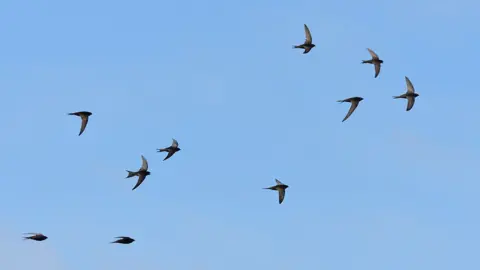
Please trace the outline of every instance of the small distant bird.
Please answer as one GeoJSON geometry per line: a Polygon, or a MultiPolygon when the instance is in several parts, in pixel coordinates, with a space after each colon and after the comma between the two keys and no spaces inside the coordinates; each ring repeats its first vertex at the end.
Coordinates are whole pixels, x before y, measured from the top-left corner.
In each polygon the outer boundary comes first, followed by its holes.
{"type": "Polygon", "coordinates": [[[395,96],[392,98],[396,99],[400,98],[404,98],[408,100],[408,102],[406,110],[407,111],[411,110],[414,105],[415,101],[415,98],[420,95],[416,93],[413,85],[407,76],[405,76],[406,83],[407,87],[407,91],[406,93],[399,96],[395,96]]]}
{"type": "Polygon", "coordinates": [[[306,39],[304,43],[300,45],[293,46],[293,48],[299,48],[304,49],[304,50],[303,54],[307,54],[312,48],[316,46],[316,45],[312,43],[312,37],[309,29],[306,24],[304,24],[304,28],[306,39]]]}
{"type": "Polygon", "coordinates": [[[349,118],[350,116],[355,110],[359,104],[359,102],[363,100],[363,98],[361,97],[353,97],[342,100],[341,100],[336,101],[342,103],[345,102],[350,102],[351,104],[350,108],[347,114],[343,120],[341,121],[343,122],[349,118]]]}
{"type": "Polygon", "coordinates": [[[129,244],[135,241],[135,239],[125,236],[121,236],[117,237],[114,238],[121,238],[112,242],[109,243],[129,244]]]}
{"type": "Polygon", "coordinates": [[[172,139],[172,145],[166,148],[158,149],[157,148],[157,152],[168,152],[167,156],[164,159],[164,161],[168,159],[176,153],[176,152],[181,150],[178,146],[178,142],[174,139],[172,139]]]}
{"type": "Polygon", "coordinates": [[[263,189],[266,189],[277,190],[279,194],[279,203],[280,205],[283,201],[285,196],[285,191],[289,186],[284,184],[277,179],[275,179],[277,185],[271,187],[265,188],[263,189]]]}
{"type": "Polygon", "coordinates": [[[134,176],[138,176],[138,180],[136,184],[133,188],[132,190],[134,190],[140,185],[141,185],[144,180],[145,180],[146,176],[150,175],[150,173],[148,170],[148,163],[142,154],[141,159],[142,157],[142,167],[136,172],[134,172],[126,170],[128,172],[128,176],[125,178],[129,178],[134,176]]]}
{"type": "Polygon", "coordinates": [[[87,125],[89,118],[90,115],[92,115],[92,113],[87,111],[82,111],[78,112],[70,113],[67,115],[75,115],[81,117],[82,121],[82,123],[80,131],[79,136],[83,133],[87,125]]]}
{"type": "Polygon", "coordinates": [[[369,48],[367,48],[367,49],[372,57],[372,59],[370,60],[362,60],[362,63],[365,64],[365,63],[374,64],[375,70],[375,79],[379,75],[381,67],[381,65],[383,62],[383,60],[379,59],[379,56],[373,51],[369,48]]]}
{"type": "Polygon", "coordinates": [[[31,240],[39,241],[43,241],[47,239],[48,237],[40,233],[23,233],[26,234],[33,234],[30,236],[23,237],[24,240],[30,239],[31,240]]]}

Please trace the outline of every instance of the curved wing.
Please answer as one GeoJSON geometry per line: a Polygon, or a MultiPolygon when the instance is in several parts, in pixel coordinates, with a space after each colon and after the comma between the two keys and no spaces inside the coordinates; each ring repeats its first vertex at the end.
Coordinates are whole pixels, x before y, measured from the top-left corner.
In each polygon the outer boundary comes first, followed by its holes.
{"type": "Polygon", "coordinates": [[[346,116],[345,117],[342,121],[343,122],[348,119],[355,110],[357,107],[359,103],[358,101],[351,101],[351,105],[349,110],[346,116]]]}
{"type": "Polygon", "coordinates": [[[177,148],[178,146],[178,141],[174,139],[172,139],[172,147],[177,148]]]}
{"type": "Polygon", "coordinates": [[[275,180],[278,186],[279,185],[283,185],[284,184],[277,179],[275,179],[275,180]]]}
{"type": "Polygon", "coordinates": [[[305,24],[304,23],[304,27],[306,39],[304,43],[307,44],[312,44],[312,37],[309,29],[307,25],[305,24]]]}
{"type": "Polygon", "coordinates": [[[375,77],[376,79],[378,75],[379,75],[381,67],[380,63],[376,63],[374,64],[375,70],[375,77]]]}
{"type": "Polygon", "coordinates": [[[413,84],[411,82],[407,76],[405,76],[405,78],[407,86],[407,92],[412,93],[416,92],[415,91],[413,84]]]}
{"type": "Polygon", "coordinates": [[[175,154],[174,150],[170,149],[169,150],[167,156],[165,157],[163,161],[167,160],[168,159],[172,156],[173,156],[174,152],[175,154]]]}
{"type": "Polygon", "coordinates": [[[278,190],[279,194],[279,203],[280,205],[283,201],[285,196],[285,189],[281,188],[283,189],[280,189],[278,190]]]}
{"type": "Polygon", "coordinates": [[[138,180],[136,184],[133,188],[132,191],[134,190],[142,184],[146,177],[146,175],[145,174],[141,174],[141,176],[140,174],[138,180]]]}
{"type": "Polygon", "coordinates": [[[415,102],[415,98],[412,96],[408,96],[407,98],[408,102],[406,110],[407,111],[411,110],[413,107],[415,102]]]}
{"type": "Polygon", "coordinates": [[[374,59],[375,59],[379,60],[379,56],[372,50],[369,48],[367,48],[367,49],[372,57],[374,59]]]}
{"type": "Polygon", "coordinates": [[[143,155],[141,156],[142,160],[142,167],[139,169],[142,170],[147,171],[148,169],[148,163],[144,156],[143,155]]]}
{"type": "Polygon", "coordinates": [[[83,115],[81,116],[82,122],[80,131],[79,136],[83,133],[88,123],[88,118],[89,120],[88,116],[83,116],[83,115]]]}

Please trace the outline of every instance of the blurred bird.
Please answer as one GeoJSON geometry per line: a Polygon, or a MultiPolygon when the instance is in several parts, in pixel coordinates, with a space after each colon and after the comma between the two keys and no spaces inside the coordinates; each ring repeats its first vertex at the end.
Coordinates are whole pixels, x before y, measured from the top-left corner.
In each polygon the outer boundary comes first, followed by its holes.
{"type": "Polygon", "coordinates": [[[164,161],[168,159],[176,153],[176,152],[181,150],[178,146],[178,142],[174,139],[172,139],[172,145],[166,148],[158,149],[157,148],[157,152],[168,152],[167,156],[164,159],[164,161]]]}
{"type": "Polygon", "coordinates": [[[363,60],[362,63],[364,64],[366,63],[373,64],[375,68],[375,79],[379,75],[381,67],[381,65],[383,62],[383,60],[380,60],[377,54],[369,48],[367,48],[367,49],[372,57],[372,59],[370,60],[363,60]]]}
{"type": "Polygon", "coordinates": [[[134,172],[126,170],[128,172],[128,176],[125,178],[129,178],[134,176],[138,176],[138,180],[136,184],[133,188],[132,190],[135,190],[138,186],[142,184],[142,183],[145,179],[147,175],[150,175],[150,173],[148,170],[148,163],[142,154],[141,159],[142,157],[142,166],[138,171],[134,172]]]}
{"type": "Polygon", "coordinates": [[[300,45],[293,46],[293,48],[299,48],[304,49],[304,50],[303,54],[307,54],[312,48],[316,46],[316,45],[312,43],[312,37],[309,29],[306,24],[304,24],[304,28],[306,39],[304,43],[300,45]]]}
{"type": "Polygon", "coordinates": [[[405,76],[406,83],[407,87],[407,91],[406,93],[399,96],[395,96],[393,97],[394,99],[403,98],[408,100],[408,102],[406,110],[407,111],[411,110],[413,107],[415,102],[415,98],[420,95],[416,93],[413,85],[407,76],[405,76]]]}
{"type": "Polygon", "coordinates": [[[125,236],[121,236],[117,237],[114,238],[121,238],[112,242],[109,243],[129,244],[135,241],[135,239],[125,236]]]}
{"type": "Polygon", "coordinates": [[[80,132],[78,136],[80,136],[84,131],[87,125],[89,118],[90,115],[92,115],[92,113],[87,111],[82,111],[78,112],[70,113],[67,115],[75,115],[81,117],[82,121],[80,132]]]}
{"type": "Polygon", "coordinates": [[[351,104],[350,108],[347,114],[343,120],[341,121],[343,122],[349,118],[350,116],[355,110],[359,104],[359,102],[363,100],[363,98],[361,97],[352,97],[347,99],[341,100],[336,101],[341,103],[346,102],[350,102],[351,104]]]}
{"type": "Polygon", "coordinates": [[[277,179],[275,179],[277,185],[271,187],[265,188],[263,189],[277,190],[279,194],[279,203],[280,205],[283,201],[285,196],[285,191],[289,186],[284,184],[277,179]]]}
{"type": "Polygon", "coordinates": [[[47,239],[48,237],[40,233],[23,233],[26,234],[33,234],[30,236],[23,237],[24,240],[30,239],[31,240],[39,241],[43,241],[47,239]]]}

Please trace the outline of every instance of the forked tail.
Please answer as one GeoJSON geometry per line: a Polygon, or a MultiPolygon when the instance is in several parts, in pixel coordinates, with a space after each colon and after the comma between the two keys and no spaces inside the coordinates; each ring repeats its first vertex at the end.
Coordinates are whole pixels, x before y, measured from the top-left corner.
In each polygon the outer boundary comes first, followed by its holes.
{"type": "Polygon", "coordinates": [[[128,176],[125,178],[129,178],[137,175],[137,172],[134,172],[126,170],[128,172],[128,176]]]}

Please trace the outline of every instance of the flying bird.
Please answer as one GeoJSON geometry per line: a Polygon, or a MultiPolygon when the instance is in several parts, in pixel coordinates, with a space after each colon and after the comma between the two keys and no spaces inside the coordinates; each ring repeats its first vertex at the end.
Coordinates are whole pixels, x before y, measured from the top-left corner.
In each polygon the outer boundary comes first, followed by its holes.
{"type": "Polygon", "coordinates": [[[343,122],[348,119],[355,110],[359,104],[359,102],[363,100],[363,98],[361,97],[352,97],[342,100],[341,100],[336,101],[342,103],[345,102],[350,102],[351,104],[350,108],[347,114],[343,120],[341,121],[343,122]]]}
{"type": "Polygon", "coordinates": [[[178,142],[174,139],[172,139],[172,145],[166,148],[158,149],[157,148],[157,152],[168,152],[167,156],[164,159],[164,161],[168,159],[176,153],[176,152],[181,150],[178,146],[178,142]]]}
{"type": "Polygon", "coordinates": [[[89,118],[90,115],[92,115],[92,113],[87,111],[82,111],[78,112],[70,113],[67,115],[75,115],[81,117],[82,121],[81,127],[80,131],[79,136],[83,133],[87,125],[89,118]]]}
{"type": "Polygon", "coordinates": [[[31,240],[39,241],[43,241],[47,239],[48,237],[40,233],[23,233],[26,234],[33,234],[30,236],[23,237],[24,240],[30,239],[31,240]]]}
{"type": "Polygon", "coordinates": [[[372,57],[372,59],[370,60],[362,60],[363,65],[364,64],[366,63],[373,64],[375,68],[375,79],[379,75],[381,67],[381,65],[383,62],[383,60],[379,59],[379,57],[374,51],[369,48],[367,48],[367,49],[372,57]]]}
{"type": "Polygon", "coordinates": [[[119,239],[112,242],[109,243],[129,244],[135,241],[135,239],[125,236],[118,236],[120,237],[116,237],[114,238],[119,238],[119,239]]]}
{"type": "Polygon", "coordinates": [[[277,190],[279,194],[279,203],[280,205],[283,201],[285,196],[285,191],[289,186],[284,184],[277,179],[275,179],[277,185],[266,188],[263,189],[277,190]]]}
{"type": "Polygon", "coordinates": [[[132,190],[134,190],[140,185],[141,185],[144,180],[145,180],[146,176],[150,175],[150,173],[148,170],[148,163],[142,154],[141,159],[142,157],[142,166],[138,171],[134,172],[127,170],[126,171],[128,172],[128,176],[125,178],[129,178],[134,176],[138,176],[138,180],[136,184],[133,188],[132,190]]]}
{"type": "Polygon", "coordinates": [[[316,45],[312,43],[312,37],[309,29],[306,24],[304,24],[304,28],[306,39],[304,43],[300,45],[293,46],[293,48],[299,48],[304,49],[304,50],[303,54],[307,54],[312,48],[316,46],[316,45]]]}
{"type": "Polygon", "coordinates": [[[395,96],[393,97],[394,99],[403,98],[408,100],[408,102],[406,110],[407,111],[411,110],[414,105],[415,101],[415,98],[420,95],[416,93],[413,85],[407,76],[405,76],[406,83],[407,87],[407,91],[406,93],[399,96],[395,96]]]}

